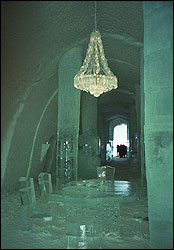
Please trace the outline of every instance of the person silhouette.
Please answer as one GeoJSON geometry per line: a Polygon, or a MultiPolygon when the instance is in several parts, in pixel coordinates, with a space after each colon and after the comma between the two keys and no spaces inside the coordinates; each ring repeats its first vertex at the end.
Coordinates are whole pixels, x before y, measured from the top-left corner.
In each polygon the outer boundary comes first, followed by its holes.
{"type": "Polygon", "coordinates": [[[119,155],[119,151],[120,147],[121,146],[117,145],[117,155],[119,155]]]}

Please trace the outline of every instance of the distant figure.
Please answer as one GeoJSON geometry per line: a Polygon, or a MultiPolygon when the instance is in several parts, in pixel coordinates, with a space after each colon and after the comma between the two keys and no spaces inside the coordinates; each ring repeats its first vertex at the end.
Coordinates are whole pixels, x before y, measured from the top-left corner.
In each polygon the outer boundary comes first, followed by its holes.
{"type": "Polygon", "coordinates": [[[107,161],[111,161],[112,159],[112,149],[111,144],[112,143],[108,142],[106,148],[106,159],[107,161]]]}
{"type": "Polygon", "coordinates": [[[122,144],[120,144],[119,149],[119,154],[120,158],[123,158],[124,152],[124,148],[122,144]]]}
{"type": "Polygon", "coordinates": [[[127,156],[127,146],[123,145],[123,157],[126,158],[127,156]]]}
{"type": "Polygon", "coordinates": [[[121,146],[117,145],[117,153],[120,157],[120,155],[119,151],[120,147],[121,146]]]}
{"type": "MultiPolygon", "coordinates": [[[[126,158],[127,154],[127,146],[120,144],[119,149],[119,157],[122,158],[126,158]]],[[[117,150],[118,150],[118,149],[117,148],[117,150]]]]}

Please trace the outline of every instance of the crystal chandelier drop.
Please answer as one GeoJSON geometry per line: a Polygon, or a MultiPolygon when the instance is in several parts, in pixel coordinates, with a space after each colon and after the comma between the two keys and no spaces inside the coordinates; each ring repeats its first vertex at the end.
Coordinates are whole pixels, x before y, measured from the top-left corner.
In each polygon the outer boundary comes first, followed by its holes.
{"type": "Polygon", "coordinates": [[[100,33],[96,28],[96,1],[95,3],[95,28],[93,32],[91,33],[86,56],[82,65],[78,73],[75,75],[74,80],[74,87],[81,90],[88,92],[96,97],[99,97],[102,93],[107,92],[118,87],[118,83],[117,78],[111,71],[108,66],[107,60],[105,57],[100,33]]]}

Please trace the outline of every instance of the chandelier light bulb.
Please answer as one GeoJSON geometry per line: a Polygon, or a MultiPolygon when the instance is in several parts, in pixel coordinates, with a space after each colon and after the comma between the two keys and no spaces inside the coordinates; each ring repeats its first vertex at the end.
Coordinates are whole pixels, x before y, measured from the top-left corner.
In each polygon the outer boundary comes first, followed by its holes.
{"type": "Polygon", "coordinates": [[[99,97],[102,93],[107,92],[118,87],[118,82],[117,78],[108,67],[107,59],[105,58],[103,46],[101,36],[99,31],[95,29],[91,34],[85,59],[78,73],[75,75],[74,80],[74,87],[83,91],[89,92],[90,94],[96,96],[94,97],[99,97]]]}

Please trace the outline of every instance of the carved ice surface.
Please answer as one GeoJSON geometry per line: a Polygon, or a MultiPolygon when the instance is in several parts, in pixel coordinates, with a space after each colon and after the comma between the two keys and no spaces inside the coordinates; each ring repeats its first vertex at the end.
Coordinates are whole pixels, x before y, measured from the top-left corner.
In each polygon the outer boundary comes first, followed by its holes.
{"type": "Polygon", "coordinates": [[[74,183],[70,183],[68,187],[63,188],[64,204],[65,204],[66,224],[67,246],[68,249],[94,249],[101,248],[102,240],[102,235],[107,233],[112,236],[119,233],[120,228],[119,221],[120,214],[119,209],[119,204],[116,202],[112,203],[112,197],[109,197],[103,193],[103,189],[100,188],[100,180],[85,180],[80,182],[74,183]]]}
{"type": "Polygon", "coordinates": [[[100,166],[102,167],[98,167],[97,170],[97,175],[98,179],[103,180],[114,180],[115,170],[115,168],[110,166],[100,166]]]}
{"type": "Polygon", "coordinates": [[[36,201],[34,185],[34,180],[33,178],[21,177],[20,176],[19,183],[20,187],[19,191],[22,205],[29,205],[34,206],[36,201]]]}
{"type": "Polygon", "coordinates": [[[45,196],[52,193],[52,187],[51,174],[47,173],[41,172],[38,177],[38,183],[40,187],[40,191],[41,197],[45,196]]]}
{"type": "Polygon", "coordinates": [[[77,179],[77,167],[75,161],[76,150],[75,141],[71,139],[67,138],[69,139],[62,139],[58,141],[58,167],[56,175],[57,175],[57,188],[61,188],[62,185],[67,183],[71,181],[73,181],[77,179]]]}

